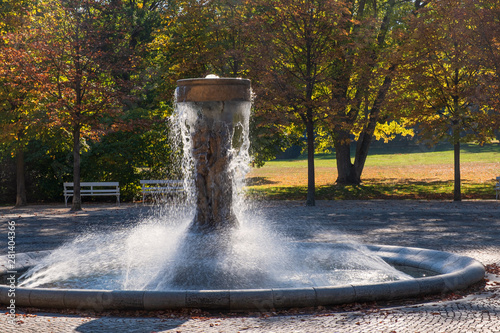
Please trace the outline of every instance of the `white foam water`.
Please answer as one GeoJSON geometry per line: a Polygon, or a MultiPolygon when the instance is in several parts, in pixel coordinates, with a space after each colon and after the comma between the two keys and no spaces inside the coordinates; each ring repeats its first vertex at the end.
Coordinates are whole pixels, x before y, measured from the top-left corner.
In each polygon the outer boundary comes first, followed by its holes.
{"type": "Polygon", "coordinates": [[[265,216],[259,216],[252,212],[247,211],[237,217],[241,221],[239,227],[224,235],[218,234],[198,235],[189,232],[191,213],[171,219],[166,217],[146,219],[133,229],[110,233],[88,234],[80,237],[55,250],[24,275],[19,286],[94,289],[130,290],[235,289],[275,288],[359,284],[409,279],[410,277],[392,267],[361,245],[353,243],[309,243],[297,242],[276,232],[265,223],[265,216]]]}

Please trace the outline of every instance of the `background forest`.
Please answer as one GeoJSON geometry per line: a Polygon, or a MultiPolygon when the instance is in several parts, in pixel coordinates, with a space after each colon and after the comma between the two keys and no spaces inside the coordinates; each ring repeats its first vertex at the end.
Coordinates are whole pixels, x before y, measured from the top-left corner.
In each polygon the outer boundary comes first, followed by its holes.
{"type": "Polygon", "coordinates": [[[62,201],[62,182],[67,181],[119,181],[124,201],[138,198],[140,179],[166,179],[178,177],[175,160],[178,154],[168,136],[171,130],[168,120],[173,111],[173,95],[177,80],[216,74],[222,77],[242,77],[251,79],[255,96],[251,136],[254,165],[259,166],[293,145],[302,146],[307,154],[308,178],[307,205],[315,205],[315,153],[335,151],[336,184],[347,185],[360,184],[370,145],[375,140],[388,141],[400,136],[415,137],[429,145],[448,140],[454,147],[455,200],[460,200],[460,143],[465,142],[487,143],[495,138],[500,112],[500,4],[498,0],[111,0],[0,0],[0,204],[62,201]]]}

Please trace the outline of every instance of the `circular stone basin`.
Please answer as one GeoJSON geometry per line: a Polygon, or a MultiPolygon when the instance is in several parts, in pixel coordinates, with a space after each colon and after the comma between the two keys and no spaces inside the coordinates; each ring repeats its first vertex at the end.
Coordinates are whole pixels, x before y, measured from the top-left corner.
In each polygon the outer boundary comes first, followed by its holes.
{"type": "MultiPolygon", "coordinates": [[[[281,308],[322,306],[369,301],[385,301],[453,291],[465,288],[484,279],[485,270],[482,264],[471,258],[446,252],[407,247],[367,245],[370,250],[391,265],[430,271],[437,275],[405,280],[358,285],[294,288],[206,290],[140,291],[118,290],[91,290],[36,288],[28,288],[5,285],[0,285],[0,304],[6,305],[10,304],[9,289],[15,288],[15,303],[17,307],[91,309],[96,311],[113,310],[159,310],[189,308],[213,309],[235,311],[241,310],[264,311],[281,308]]],[[[38,259],[47,254],[47,251],[18,254],[16,258],[16,268],[10,270],[20,272],[34,265],[38,259]]],[[[9,277],[6,255],[0,262],[0,275],[9,277]]]]}

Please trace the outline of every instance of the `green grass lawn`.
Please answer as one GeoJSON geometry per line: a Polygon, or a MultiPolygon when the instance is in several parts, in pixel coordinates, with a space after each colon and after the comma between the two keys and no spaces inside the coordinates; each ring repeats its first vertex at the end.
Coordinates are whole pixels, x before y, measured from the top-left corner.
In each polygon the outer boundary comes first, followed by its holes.
{"type": "MultiPolygon", "coordinates": [[[[453,199],[453,148],[444,146],[429,152],[422,152],[417,149],[373,149],[372,154],[368,156],[362,178],[362,184],[357,186],[341,186],[334,184],[337,176],[335,154],[318,154],[315,162],[317,199],[453,199]]],[[[302,200],[306,197],[307,186],[307,159],[303,156],[293,160],[278,160],[267,162],[264,167],[252,170],[248,177],[247,193],[254,198],[302,200]]],[[[468,144],[462,146],[461,153],[462,191],[464,199],[495,199],[494,185],[496,176],[500,176],[500,144],[478,145],[468,144]]]]}

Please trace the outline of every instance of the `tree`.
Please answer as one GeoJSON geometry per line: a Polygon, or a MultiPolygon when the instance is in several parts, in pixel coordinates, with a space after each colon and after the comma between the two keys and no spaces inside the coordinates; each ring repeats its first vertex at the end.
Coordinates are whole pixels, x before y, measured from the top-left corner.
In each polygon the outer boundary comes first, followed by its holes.
{"type": "Polygon", "coordinates": [[[116,127],[119,117],[122,112],[123,86],[131,65],[131,58],[125,33],[117,22],[120,18],[120,1],[107,2],[86,0],[71,0],[63,2],[49,0],[42,3],[41,11],[34,28],[38,37],[36,54],[45,74],[45,79],[39,82],[48,116],[53,126],[61,127],[71,139],[73,147],[73,172],[74,192],[72,210],[81,210],[80,183],[81,174],[80,163],[81,141],[86,138],[94,138],[116,127]]]}
{"type": "Polygon", "coordinates": [[[255,49],[251,50],[251,68],[254,72],[254,88],[256,92],[258,108],[266,112],[268,121],[287,125],[296,124],[304,126],[307,139],[308,165],[308,188],[306,205],[315,206],[315,174],[314,170],[315,136],[316,127],[325,119],[329,88],[332,83],[329,74],[332,64],[338,56],[338,51],[334,46],[344,41],[347,12],[341,1],[278,0],[272,1],[253,0],[246,2],[247,6],[254,8],[252,16],[251,32],[255,39],[255,49]]]}
{"type": "Polygon", "coordinates": [[[473,44],[475,26],[471,14],[460,0],[440,0],[420,9],[410,21],[410,27],[405,47],[401,49],[402,60],[398,85],[402,87],[398,92],[399,97],[395,99],[399,107],[406,111],[406,116],[413,121],[423,136],[435,143],[445,138],[449,139],[454,146],[454,201],[461,201],[460,150],[460,142],[476,140],[482,143],[488,141],[493,135],[494,124],[491,109],[483,103],[481,74],[483,70],[477,51],[473,44]]]}
{"type": "Polygon", "coordinates": [[[18,28],[26,24],[26,20],[36,0],[2,0],[0,3],[0,34],[16,32],[18,28]]]}
{"type": "Polygon", "coordinates": [[[12,2],[7,1],[0,14],[3,19],[0,27],[0,143],[4,143],[11,147],[13,155],[16,159],[16,206],[23,206],[27,204],[26,191],[24,151],[29,141],[38,135],[44,126],[43,115],[37,107],[37,94],[36,83],[38,74],[37,65],[30,56],[33,49],[32,37],[30,31],[31,8],[29,1],[12,2]]]}
{"type": "Polygon", "coordinates": [[[475,49],[476,60],[480,62],[482,68],[480,73],[482,90],[481,103],[488,105],[490,109],[498,111],[493,114],[499,116],[500,104],[500,26],[499,22],[500,14],[500,4],[498,1],[484,0],[473,0],[463,3],[467,11],[471,21],[472,35],[470,41],[475,49]]]}
{"type": "Polygon", "coordinates": [[[156,32],[154,41],[150,44],[149,51],[153,56],[152,61],[152,66],[159,74],[161,79],[159,83],[163,99],[170,99],[175,88],[177,79],[203,77],[209,74],[215,74],[222,77],[236,77],[245,76],[247,71],[244,62],[248,41],[244,39],[242,18],[244,7],[239,1],[229,0],[182,0],[171,4],[162,14],[162,27],[156,32]]]}
{"type": "MultiPolygon", "coordinates": [[[[351,23],[346,30],[348,34],[344,43],[340,43],[336,46],[341,54],[332,67],[331,75],[333,83],[331,91],[328,122],[335,149],[338,175],[337,184],[359,184],[371,141],[379,126],[391,117],[384,108],[397,68],[396,64],[391,61],[397,46],[393,36],[398,30],[402,18],[409,14],[414,8],[422,5],[421,1],[397,1],[393,0],[381,1],[352,0],[345,2],[348,10],[345,14],[351,23]],[[351,145],[353,136],[357,138],[354,162],[351,161],[351,145]]],[[[405,133],[400,127],[396,125],[394,129],[405,133]]]]}

